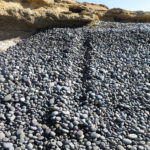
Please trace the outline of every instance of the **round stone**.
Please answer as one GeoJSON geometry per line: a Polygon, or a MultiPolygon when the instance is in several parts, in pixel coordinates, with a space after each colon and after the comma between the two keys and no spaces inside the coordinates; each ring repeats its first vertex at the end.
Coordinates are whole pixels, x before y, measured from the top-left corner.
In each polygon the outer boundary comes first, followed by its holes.
{"type": "Polygon", "coordinates": [[[145,145],[146,150],[150,150],[150,145],[145,145]]]}
{"type": "Polygon", "coordinates": [[[69,144],[69,145],[72,150],[74,150],[75,146],[71,141],[69,144]]]}
{"type": "Polygon", "coordinates": [[[55,100],[54,99],[50,99],[50,101],[49,101],[52,106],[55,102],[55,100]]]}
{"type": "Polygon", "coordinates": [[[27,148],[28,150],[32,150],[33,148],[33,144],[29,143],[27,146],[27,148]]]}
{"type": "Polygon", "coordinates": [[[82,139],[84,138],[84,134],[83,131],[80,130],[76,133],[77,137],[77,138],[82,139]]]}
{"type": "Polygon", "coordinates": [[[135,134],[129,134],[128,137],[129,139],[133,139],[133,140],[137,139],[137,135],[135,134]]]}
{"type": "Polygon", "coordinates": [[[5,115],[1,113],[0,115],[0,119],[5,119],[5,115]]]}
{"type": "Polygon", "coordinates": [[[12,99],[12,95],[10,94],[8,94],[8,95],[4,97],[4,101],[10,101],[12,99]]]}
{"type": "Polygon", "coordinates": [[[99,150],[101,149],[97,146],[93,146],[93,150],[99,150]]]}
{"type": "Polygon", "coordinates": [[[138,148],[140,150],[144,150],[144,146],[139,145],[138,148]]]}
{"type": "Polygon", "coordinates": [[[25,98],[23,97],[21,97],[20,100],[21,102],[25,102],[25,98]]]}
{"type": "Polygon", "coordinates": [[[125,150],[125,149],[122,145],[118,145],[117,148],[117,150],[125,150]]]}
{"type": "Polygon", "coordinates": [[[36,131],[37,129],[37,127],[35,126],[30,126],[30,129],[36,131]]]}
{"type": "Polygon", "coordinates": [[[100,135],[99,137],[101,140],[105,140],[105,137],[100,135]]]}
{"type": "Polygon", "coordinates": [[[1,131],[0,132],[0,140],[1,142],[4,137],[5,139],[5,134],[1,131]]]}
{"type": "Polygon", "coordinates": [[[10,122],[13,122],[15,120],[16,116],[15,115],[11,115],[13,116],[9,117],[10,122]]]}
{"type": "Polygon", "coordinates": [[[17,135],[19,135],[23,133],[23,129],[19,129],[18,131],[17,129],[17,135]]]}
{"type": "Polygon", "coordinates": [[[57,141],[57,143],[58,147],[62,147],[63,145],[64,144],[60,141],[57,141]]]}
{"type": "Polygon", "coordinates": [[[51,114],[52,118],[54,116],[56,116],[60,113],[57,111],[53,111],[51,114]]]}
{"type": "Polygon", "coordinates": [[[50,128],[46,128],[45,132],[46,134],[50,134],[51,132],[50,128]]]}
{"type": "Polygon", "coordinates": [[[0,83],[1,83],[5,82],[5,78],[1,76],[0,77],[0,83]]]}
{"type": "Polygon", "coordinates": [[[56,136],[56,133],[52,131],[50,131],[50,135],[54,137],[56,136]]]}
{"type": "Polygon", "coordinates": [[[125,138],[121,141],[125,144],[128,145],[132,144],[132,141],[129,139],[125,138]]]}
{"type": "Polygon", "coordinates": [[[133,146],[129,149],[132,150],[137,150],[137,146],[133,146]]]}
{"type": "Polygon", "coordinates": [[[13,150],[14,149],[13,144],[8,142],[9,143],[3,143],[3,147],[6,149],[10,149],[13,150]]]}
{"type": "Polygon", "coordinates": [[[91,138],[95,139],[93,138],[99,138],[100,136],[101,135],[95,132],[92,132],[91,134],[91,138]]]}
{"type": "Polygon", "coordinates": [[[87,141],[86,144],[86,146],[91,146],[91,142],[89,141],[87,141]]]}

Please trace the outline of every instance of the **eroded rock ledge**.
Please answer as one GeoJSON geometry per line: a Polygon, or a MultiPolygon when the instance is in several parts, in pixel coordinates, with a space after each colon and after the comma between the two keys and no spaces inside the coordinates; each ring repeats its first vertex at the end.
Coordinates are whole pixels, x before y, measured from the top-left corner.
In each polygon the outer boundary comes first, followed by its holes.
{"type": "Polygon", "coordinates": [[[32,31],[40,28],[51,27],[67,27],[82,26],[94,20],[98,20],[99,19],[98,15],[97,15],[100,10],[104,11],[108,10],[106,9],[108,8],[100,5],[96,6],[100,8],[97,10],[93,11],[94,9],[83,4],[75,2],[74,0],[66,0],[54,2],[53,0],[23,0],[9,1],[5,1],[1,0],[0,3],[0,30],[6,30],[4,29],[11,30],[15,30],[32,31]]]}
{"type": "Polygon", "coordinates": [[[136,11],[131,11],[125,10],[118,8],[113,8],[115,9],[111,9],[106,12],[102,19],[104,21],[108,21],[123,22],[141,22],[146,23],[150,22],[150,12],[136,11]]]}

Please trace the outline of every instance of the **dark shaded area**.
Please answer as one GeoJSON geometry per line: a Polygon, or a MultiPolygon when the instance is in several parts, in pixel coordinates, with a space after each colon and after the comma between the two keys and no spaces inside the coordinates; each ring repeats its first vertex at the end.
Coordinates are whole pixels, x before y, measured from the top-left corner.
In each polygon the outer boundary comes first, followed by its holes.
{"type": "Polygon", "coordinates": [[[80,13],[85,9],[83,9],[79,7],[70,7],[69,10],[70,11],[74,13],[80,13]]]}

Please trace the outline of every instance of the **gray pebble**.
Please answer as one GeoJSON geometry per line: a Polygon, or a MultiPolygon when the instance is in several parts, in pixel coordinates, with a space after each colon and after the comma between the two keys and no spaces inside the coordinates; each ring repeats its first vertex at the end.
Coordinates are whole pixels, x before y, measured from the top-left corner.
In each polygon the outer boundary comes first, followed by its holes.
{"type": "Polygon", "coordinates": [[[1,131],[0,132],[0,140],[1,142],[4,137],[5,139],[5,134],[1,131]]]}
{"type": "Polygon", "coordinates": [[[57,111],[53,111],[51,114],[52,118],[54,116],[56,116],[60,113],[57,111]]]}
{"type": "Polygon", "coordinates": [[[101,149],[97,146],[93,146],[93,150],[99,150],[101,149]]]}
{"type": "Polygon", "coordinates": [[[117,150],[125,150],[125,149],[122,145],[118,145],[117,148],[117,150]]]}
{"type": "Polygon", "coordinates": [[[95,139],[93,138],[99,138],[100,136],[98,133],[94,132],[91,133],[91,138],[95,139]]]}
{"type": "Polygon", "coordinates": [[[77,135],[77,138],[82,139],[84,138],[84,134],[83,131],[79,130],[76,135],[77,135]]]}
{"type": "Polygon", "coordinates": [[[129,139],[125,138],[121,141],[125,144],[128,145],[132,144],[132,141],[129,139]]]}
{"type": "Polygon", "coordinates": [[[50,135],[54,137],[56,136],[56,133],[52,131],[50,131],[50,135]]]}
{"type": "Polygon", "coordinates": [[[133,146],[129,149],[132,150],[137,150],[137,146],[133,146]]]}
{"type": "Polygon", "coordinates": [[[140,150],[144,150],[144,146],[139,145],[138,148],[140,150]]]}
{"type": "Polygon", "coordinates": [[[12,95],[10,94],[8,94],[8,95],[4,97],[4,101],[10,101],[12,99],[12,95]]]}
{"type": "Polygon", "coordinates": [[[3,147],[7,149],[12,150],[14,149],[13,144],[8,142],[9,143],[3,143],[3,147]]]}
{"type": "Polygon", "coordinates": [[[137,139],[137,135],[135,134],[129,134],[128,137],[129,139],[133,139],[133,140],[137,139]]]}
{"type": "Polygon", "coordinates": [[[5,78],[1,76],[0,77],[0,83],[4,83],[5,82],[5,78]]]}
{"type": "Polygon", "coordinates": [[[62,147],[63,145],[64,144],[60,141],[57,141],[57,143],[58,147],[62,147]]]}
{"type": "Polygon", "coordinates": [[[29,143],[27,146],[27,148],[28,150],[32,150],[33,148],[33,144],[29,143]]]}

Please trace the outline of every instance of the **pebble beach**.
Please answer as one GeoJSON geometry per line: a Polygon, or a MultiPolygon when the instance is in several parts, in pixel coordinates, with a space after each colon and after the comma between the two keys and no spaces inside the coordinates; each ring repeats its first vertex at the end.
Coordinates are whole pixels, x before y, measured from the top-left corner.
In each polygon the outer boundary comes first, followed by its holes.
{"type": "Polygon", "coordinates": [[[36,33],[30,37],[21,41],[15,46],[10,48],[5,52],[0,52],[0,150],[95,150],[150,150],[150,24],[146,23],[123,23],[99,22],[96,26],[92,27],[72,28],[56,28],[43,30],[36,33]]]}

